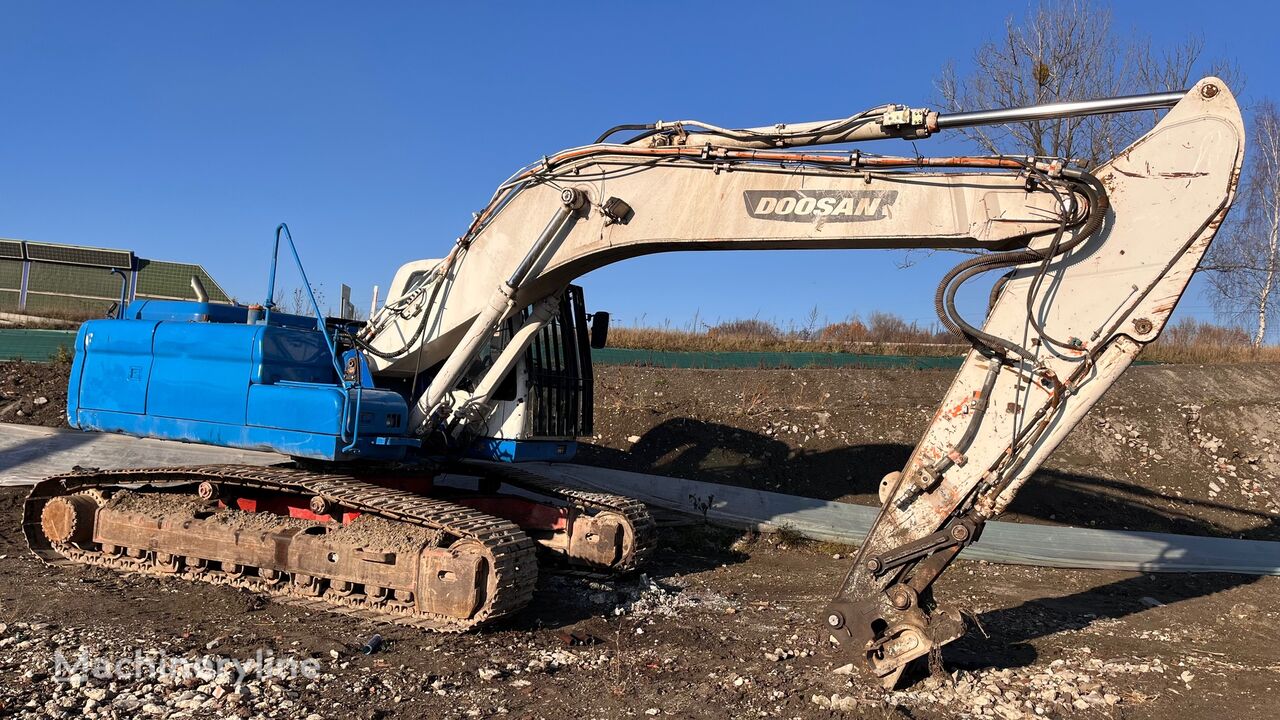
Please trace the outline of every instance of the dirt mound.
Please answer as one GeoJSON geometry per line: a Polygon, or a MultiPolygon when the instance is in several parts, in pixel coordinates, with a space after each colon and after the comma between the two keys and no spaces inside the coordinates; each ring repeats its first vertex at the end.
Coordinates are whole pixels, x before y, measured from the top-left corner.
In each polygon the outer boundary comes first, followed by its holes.
{"type": "MultiPolygon", "coordinates": [[[[580,462],[842,501],[877,505],[876,488],[884,474],[902,468],[951,380],[952,372],[857,369],[821,370],[695,370],[624,367],[596,368],[596,436],[580,449],[580,462]]],[[[1169,365],[1133,367],[1097,405],[1014,502],[1008,517],[1018,520],[1111,528],[1280,539],[1276,514],[1280,509],[1280,366],[1260,364],[1220,366],[1169,365]]]]}
{"type": "Polygon", "coordinates": [[[4,422],[55,427],[66,427],[66,403],[70,362],[47,363],[6,362],[0,364],[0,422],[4,422]]]}

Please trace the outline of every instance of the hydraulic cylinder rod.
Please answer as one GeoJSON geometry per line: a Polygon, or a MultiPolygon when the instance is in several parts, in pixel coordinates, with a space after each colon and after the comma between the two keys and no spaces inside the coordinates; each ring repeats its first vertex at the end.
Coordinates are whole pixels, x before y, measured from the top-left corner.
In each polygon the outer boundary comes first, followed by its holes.
{"type": "Polygon", "coordinates": [[[938,115],[936,122],[938,130],[1006,123],[1054,119],[1078,116],[1170,108],[1188,94],[1186,90],[1179,91],[1047,104],[1015,108],[966,112],[938,115]]]}
{"type": "Polygon", "coordinates": [[[515,308],[515,296],[520,287],[530,275],[535,275],[555,251],[585,200],[580,191],[566,188],[561,195],[561,206],[509,278],[495,289],[483,311],[477,316],[462,341],[448,357],[428,388],[412,409],[409,428],[420,434],[427,430],[442,403],[474,359],[481,346],[515,308]]]}
{"type": "Polygon", "coordinates": [[[549,323],[555,315],[560,303],[561,293],[556,293],[534,304],[529,317],[512,336],[493,364],[480,381],[471,397],[455,410],[455,417],[479,419],[489,411],[493,395],[499,386],[520,360],[536,334],[549,323]]]}

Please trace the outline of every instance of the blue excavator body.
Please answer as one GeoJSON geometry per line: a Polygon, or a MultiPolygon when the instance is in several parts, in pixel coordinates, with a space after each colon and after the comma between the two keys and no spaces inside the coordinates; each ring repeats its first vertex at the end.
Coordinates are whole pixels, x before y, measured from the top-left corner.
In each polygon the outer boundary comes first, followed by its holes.
{"type": "Polygon", "coordinates": [[[252,321],[249,308],[204,302],[143,300],[131,303],[121,317],[84,322],[78,333],[68,395],[68,420],[74,428],[278,453],[320,460],[399,460],[420,441],[406,435],[408,410],[405,398],[395,391],[373,387],[366,370],[345,381],[315,318],[274,312],[252,321]]]}

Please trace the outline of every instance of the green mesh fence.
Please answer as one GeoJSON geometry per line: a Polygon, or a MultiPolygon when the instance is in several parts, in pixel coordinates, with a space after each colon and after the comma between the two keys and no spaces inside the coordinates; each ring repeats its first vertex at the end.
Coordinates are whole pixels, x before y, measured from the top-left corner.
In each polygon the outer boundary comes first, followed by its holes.
{"type": "Polygon", "coordinates": [[[32,262],[29,273],[28,286],[28,293],[50,293],[100,299],[118,300],[121,294],[123,279],[106,268],[88,267],[37,262],[32,262]]]}
{"type": "Polygon", "coordinates": [[[76,335],[76,331],[24,329],[0,329],[0,361],[9,360],[24,360],[34,362],[46,362],[56,357],[60,348],[68,354],[72,352],[76,335]]]}
{"type": "Polygon", "coordinates": [[[118,299],[72,297],[63,295],[28,293],[24,314],[35,316],[44,316],[58,318],[80,319],[102,317],[117,303],[118,299]]]}
{"type": "Polygon", "coordinates": [[[19,290],[21,286],[22,266],[22,262],[13,260],[0,259],[0,289],[11,290],[19,290]]]}
{"type": "Polygon", "coordinates": [[[194,299],[194,292],[191,287],[190,280],[193,275],[200,278],[211,302],[229,302],[229,298],[222,289],[200,265],[162,261],[138,260],[139,269],[135,292],[137,297],[177,299],[194,299]]]}
{"type": "Polygon", "coordinates": [[[836,368],[841,367],[927,369],[959,369],[964,358],[960,356],[940,357],[881,355],[861,355],[848,353],[796,352],[696,352],[664,351],[618,348],[592,349],[592,363],[603,365],[625,365],[676,368],[731,369],[762,368],[836,368]]]}

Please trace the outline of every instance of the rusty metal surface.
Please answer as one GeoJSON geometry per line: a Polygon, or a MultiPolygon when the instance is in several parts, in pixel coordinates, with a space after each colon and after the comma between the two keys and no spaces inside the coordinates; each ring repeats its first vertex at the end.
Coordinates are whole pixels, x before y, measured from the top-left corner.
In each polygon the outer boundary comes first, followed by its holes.
{"type": "Polygon", "coordinates": [[[657,546],[656,524],[644,503],[632,497],[601,491],[595,491],[557,481],[527,467],[519,467],[511,464],[476,460],[455,462],[449,469],[456,474],[493,478],[517,487],[571,504],[580,511],[570,531],[570,539],[564,553],[571,563],[616,573],[630,572],[646,561],[657,546]]]}
{"type": "MultiPolygon", "coordinates": [[[[538,577],[533,542],[512,523],[453,503],[368,484],[348,476],[319,474],[289,468],[236,466],[197,466],[193,467],[95,471],[56,476],[35,485],[24,507],[23,531],[32,550],[48,564],[80,563],[149,574],[174,575],[197,581],[246,588],[315,607],[447,632],[461,631],[516,612],[530,601],[538,577]],[[207,518],[177,515],[150,516],[97,510],[95,543],[66,542],[56,522],[52,538],[45,533],[45,509],[72,502],[69,497],[103,497],[124,484],[159,490],[188,489],[193,497],[203,481],[238,491],[293,495],[303,501],[319,494],[342,508],[429,530],[434,542],[401,559],[384,554],[362,555],[357,547],[328,543],[323,534],[299,534],[297,523],[284,521],[255,537],[218,527],[207,518]],[[365,592],[352,592],[352,587],[365,583],[365,592]],[[83,495],[87,491],[103,491],[98,495],[83,495]]],[[[68,512],[55,510],[50,513],[65,518],[68,512]]]]}
{"type": "MultiPolygon", "coordinates": [[[[1237,104],[1216,80],[1203,80],[1150,132],[1094,173],[1105,191],[1109,209],[1096,235],[1052,262],[1020,265],[1002,287],[981,332],[1031,348],[1026,357],[993,359],[975,350],[968,357],[878,515],[830,611],[873,622],[874,627],[845,633],[860,643],[867,637],[884,638],[919,627],[919,618],[902,618],[887,597],[888,588],[921,570],[908,565],[888,575],[870,571],[868,561],[913,546],[962,513],[975,514],[978,520],[1000,514],[1023,484],[1138,354],[1161,331],[1232,201],[1243,153],[1244,132],[1237,104]],[[991,411],[972,416],[975,398],[984,397],[984,380],[997,360],[1001,366],[990,391],[991,411]],[[1042,295],[1030,296],[1042,276],[1049,279],[1042,295]],[[1033,311],[1044,330],[1037,333],[1028,322],[1033,311]],[[1070,338],[1070,344],[1040,342],[1043,337],[1070,338]],[[942,476],[928,473],[929,468],[949,466],[942,476]],[[961,439],[976,430],[970,442],[961,439]]],[[[865,665],[882,678],[891,666],[867,655],[865,665]]]]}

